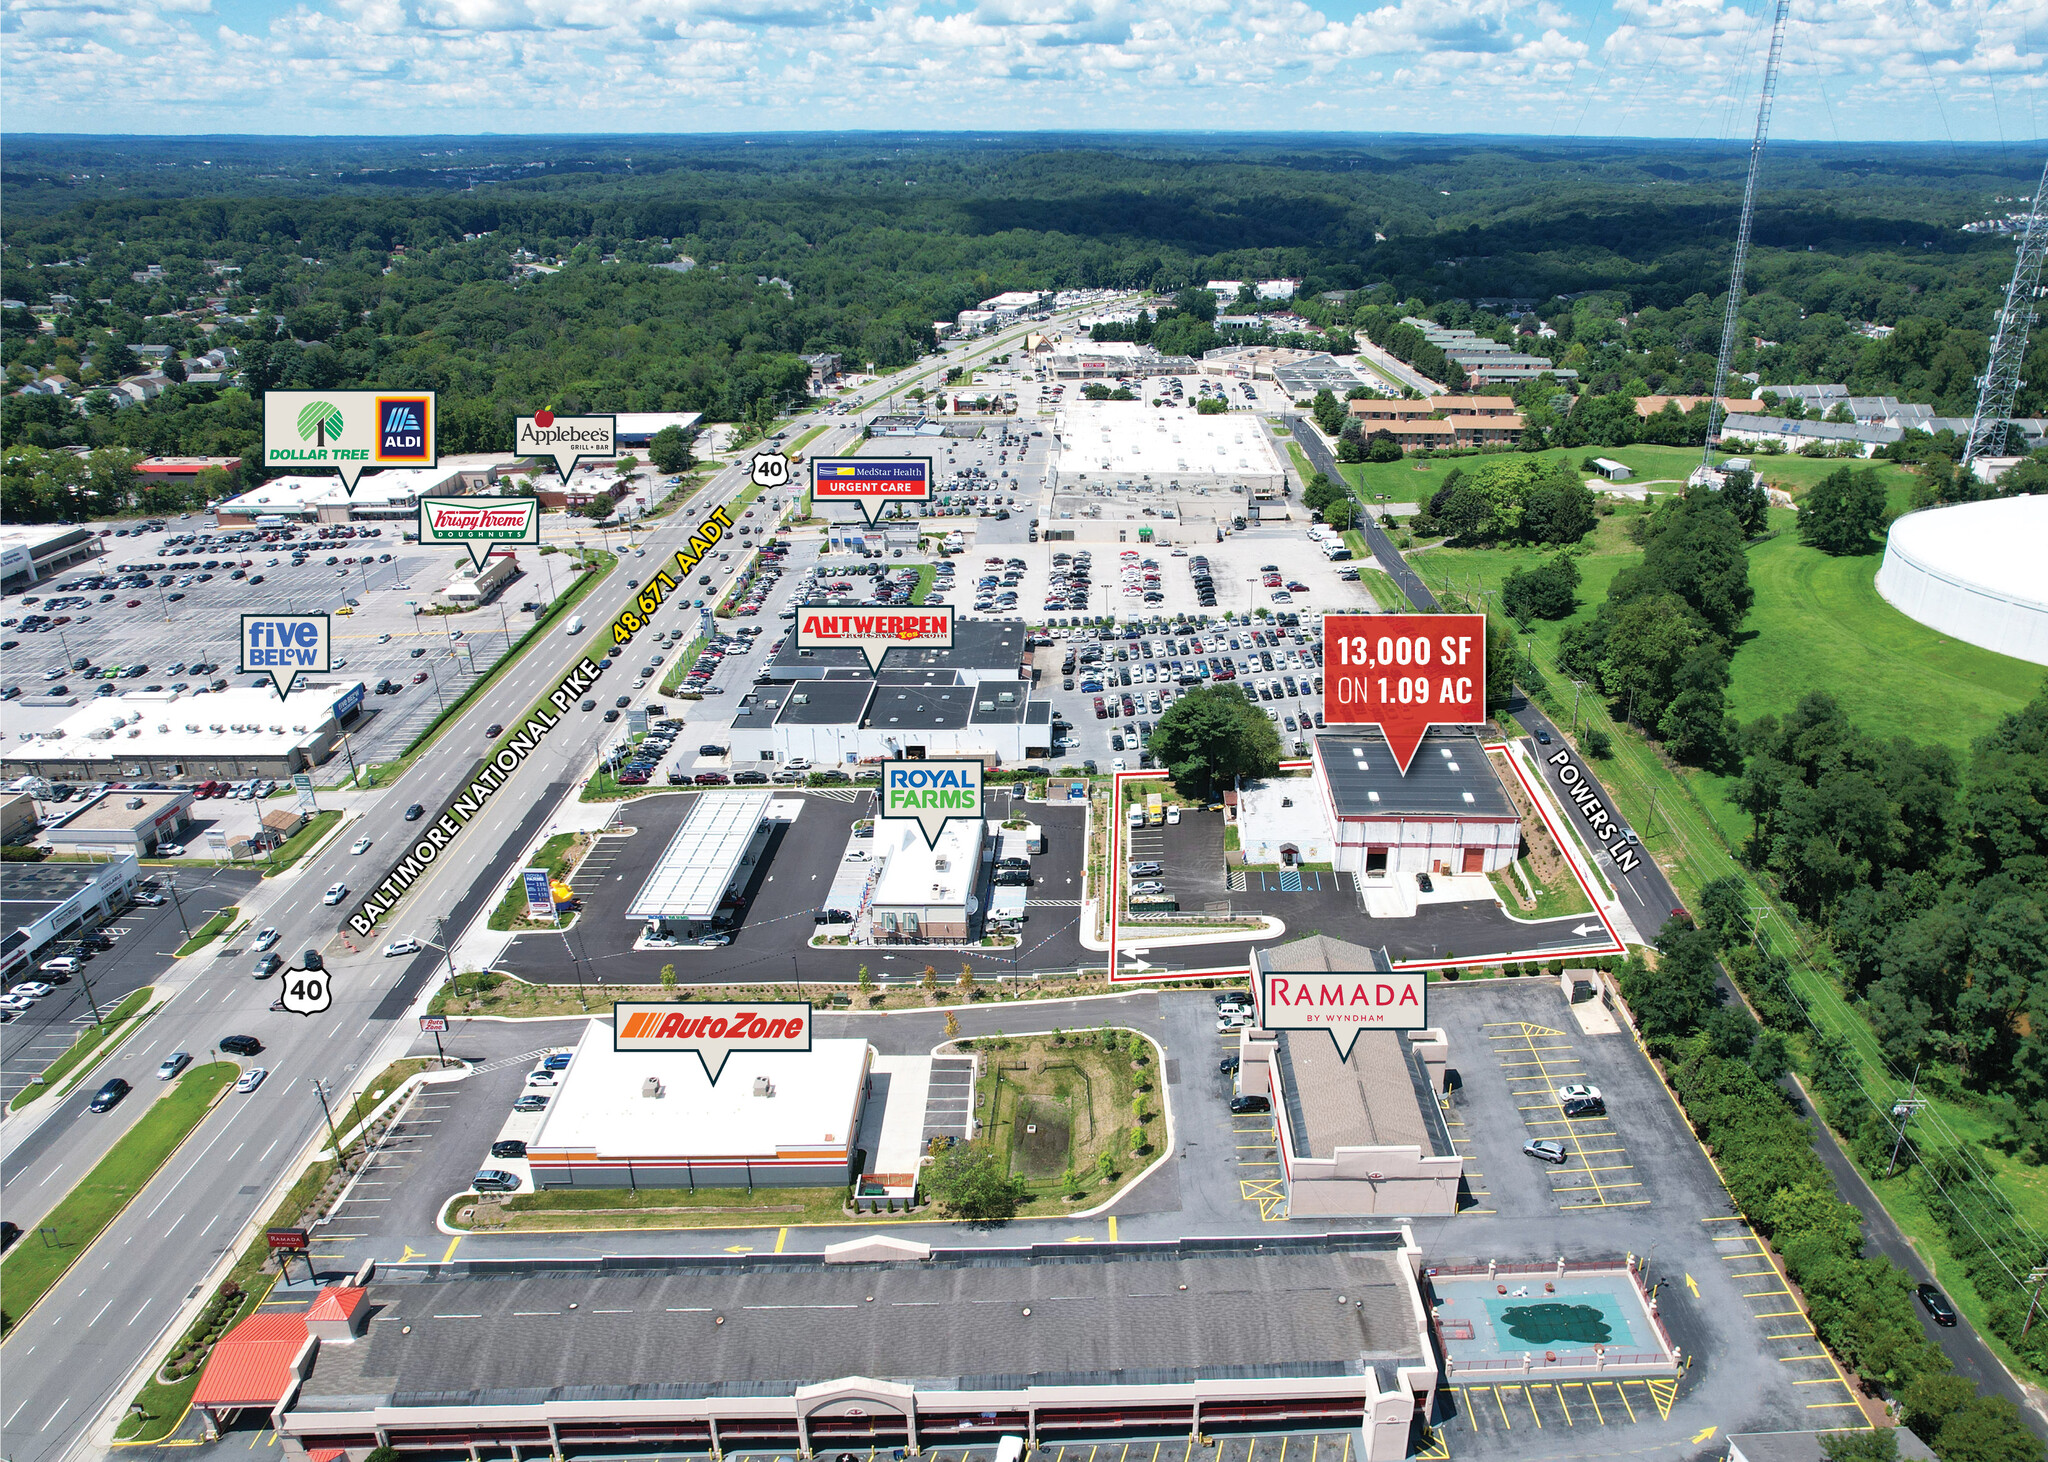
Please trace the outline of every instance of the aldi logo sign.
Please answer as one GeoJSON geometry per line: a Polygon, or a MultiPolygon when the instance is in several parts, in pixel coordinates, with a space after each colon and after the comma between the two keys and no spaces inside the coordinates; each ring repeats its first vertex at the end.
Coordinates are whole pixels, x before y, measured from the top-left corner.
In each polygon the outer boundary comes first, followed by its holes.
{"type": "Polygon", "coordinates": [[[377,459],[388,462],[398,461],[425,465],[433,455],[428,428],[433,402],[429,396],[378,397],[379,442],[377,459]]]}

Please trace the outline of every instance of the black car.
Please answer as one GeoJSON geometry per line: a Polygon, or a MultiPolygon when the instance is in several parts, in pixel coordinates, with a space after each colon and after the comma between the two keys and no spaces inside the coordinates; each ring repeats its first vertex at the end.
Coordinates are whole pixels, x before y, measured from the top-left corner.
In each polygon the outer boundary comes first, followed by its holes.
{"type": "Polygon", "coordinates": [[[526,1156],[526,1144],[523,1140],[508,1139],[494,1142],[490,1149],[490,1156],[494,1158],[522,1158],[526,1156]]]}
{"type": "Polygon", "coordinates": [[[1271,1112],[1270,1098],[1263,1095],[1241,1095],[1231,1098],[1230,1109],[1233,1114],[1250,1114],[1271,1112]]]}
{"type": "Polygon", "coordinates": [[[1565,1117],[1570,1118],[1605,1116],[1606,1110],[1603,1099],[1598,1097],[1578,1097],[1564,1100],[1561,1104],[1565,1117]]]}
{"type": "Polygon", "coordinates": [[[1951,1328],[1957,1324],[1957,1315],[1952,1305],[1940,1289],[1928,1282],[1916,1285],[1916,1295],[1922,1305],[1937,1325],[1951,1328]]]}
{"type": "MultiPolygon", "coordinates": [[[[89,1110],[96,1113],[108,1111],[122,1100],[131,1089],[129,1083],[121,1078],[115,1077],[106,1081],[89,1102],[89,1110]]],[[[1952,1318],[1948,1323],[1954,1323],[1952,1318]]]]}
{"type": "Polygon", "coordinates": [[[487,727],[485,735],[489,738],[495,739],[503,732],[503,725],[495,723],[487,727]]]}
{"type": "Polygon", "coordinates": [[[404,819],[409,822],[420,819],[424,813],[423,804],[415,803],[406,808],[404,819]]]}
{"type": "Polygon", "coordinates": [[[256,1037],[245,1035],[230,1035],[217,1042],[218,1049],[239,1056],[250,1057],[260,1053],[264,1046],[256,1037]]]}

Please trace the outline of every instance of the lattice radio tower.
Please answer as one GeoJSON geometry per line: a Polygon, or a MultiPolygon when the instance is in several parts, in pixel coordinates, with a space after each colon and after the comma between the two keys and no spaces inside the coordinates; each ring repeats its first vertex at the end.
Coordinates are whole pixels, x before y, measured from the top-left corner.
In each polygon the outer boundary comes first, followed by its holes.
{"type": "Polygon", "coordinates": [[[1763,76],[1735,250],[1719,352],[1709,409],[1708,424],[1702,466],[1711,471],[1723,412],[1722,405],[1737,327],[1763,147],[1766,139],[1790,0],[1776,0],[1772,37],[1763,76]]]}
{"type": "Polygon", "coordinates": [[[2035,319],[2034,302],[2040,291],[2044,257],[2048,252],[2048,217],[2044,217],[2044,195],[2048,195],[2048,165],[2046,165],[2018,246],[2016,264],[1991,343],[1988,366],[1979,383],[1980,390],[1962,463],[1966,469],[1979,454],[1997,455],[2006,445],[2031,324],[2035,319]]]}

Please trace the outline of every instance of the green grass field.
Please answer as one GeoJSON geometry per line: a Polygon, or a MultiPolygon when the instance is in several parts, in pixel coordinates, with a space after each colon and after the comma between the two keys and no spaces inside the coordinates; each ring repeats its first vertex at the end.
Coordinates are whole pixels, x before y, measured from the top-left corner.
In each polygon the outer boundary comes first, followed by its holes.
{"type": "MultiPolygon", "coordinates": [[[[177,949],[175,957],[184,957],[197,952],[233,923],[238,916],[237,906],[230,905],[217,912],[212,918],[192,933],[192,937],[177,949]]],[[[339,817],[337,812],[329,816],[339,817]]]]}
{"type": "Polygon", "coordinates": [[[104,1022],[83,1029],[72,1044],[9,1102],[9,1110],[17,1110],[74,1074],[81,1076],[131,1033],[130,1023],[144,1010],[152,993],[152,987],[145,986],[127,995],[114,1009],[106,1012],[104,1022]]]}
{"type": "MultiPolygon", "coordinates": [[[[1349,464],[1340,469],[1369,506],[1377,507],[1382,493],[1390,503],[1425,502],[1454,466],[1468,473],[1494,459],[1486,454],[1456,457],[1409,458],[1390,463],[1349,464]]],[[[1556,449],[1531,455],[1544,460],[1564,459],[1575,465],[1587,456],[1596,455],[1622,461],[1635,470],[1635,483],[1660,494],[1677,490],[1702,458],[1699,449],[1650,446],[1556,449]]],[[[1796,497],[1842,465],[1875,466],[1885,483],[1893,512],[1903,511],[1914,476],[1907,468],[1886,462],[1858,463],[1787,456],[1753,458],[1758,471],[1769,485],[1780,487],[1796,497]]]]}

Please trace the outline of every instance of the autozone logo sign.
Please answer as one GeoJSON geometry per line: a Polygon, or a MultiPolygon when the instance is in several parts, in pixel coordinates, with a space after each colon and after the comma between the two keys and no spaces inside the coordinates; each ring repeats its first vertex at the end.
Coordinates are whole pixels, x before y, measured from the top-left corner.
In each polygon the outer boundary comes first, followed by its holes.
{"type": "Polygon", "coordinates": [[[697,1053],[710,1081],[715,1084],[728,1056],[735,1050],[801,1052],[811,1050],[811,1006],[809,1002],[690,1003],[686,1004],[619,1002],[614,1005],[615,1051],[683,1051],[697,1053]]]}

